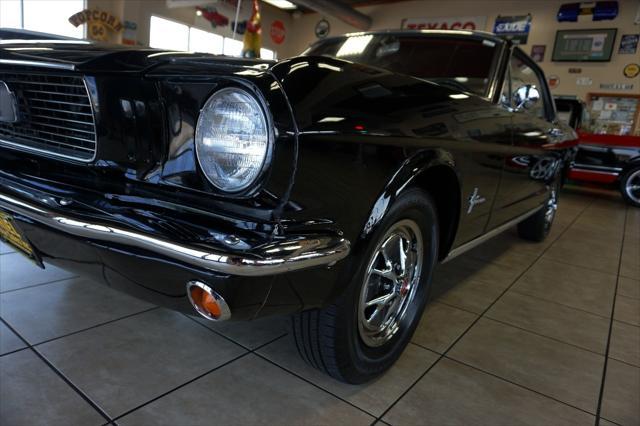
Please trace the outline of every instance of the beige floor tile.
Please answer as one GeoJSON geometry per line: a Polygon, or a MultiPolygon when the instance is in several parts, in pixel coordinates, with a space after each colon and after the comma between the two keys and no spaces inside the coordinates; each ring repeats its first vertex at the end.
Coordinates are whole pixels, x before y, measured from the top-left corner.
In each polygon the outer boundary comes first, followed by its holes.
{"type": "Polygon", "coordinates": [[[240,359],[193,382],[165,396],[119,420],[120,425],[187,425],[191,426],[216,424],[223,425],[320,425],[326,424],[353,425],[369,425],[376,419],[268,362],[250,353],[240,359]]]}
{"type": "Polygon", "coordinates": [[[154,310],[36,346],[38,350],[91,398],[113,417],[123,413],[243,354],[245,350],[197,324],[180,314],[164,310],[154,310]]]}
{"type": "Polygon", "coordinates": [[[452,287],[463,282],[468,279],[490,283],[495,283],[507,286],[513,282],[521,272],[516,268],[492,263],[476,259],[463,255],[451,261],[439,266],[435,271],[434,280],[440,285],[452,287]]]}
{"type": "Polygon", "coordinates": [[[462,426],[475,425],[510,426],[517,425],[593,425],[594,417],[586,413],[454,361],[444,358],[406,394],[385,416],[384,420],[393,425],[458,425],[462,426]]]}
{"type": "Polygon", "coordinates": [[[487,312],[486,316],[536,333],[603,354],[605,354],[610,320],[600,316],[542,300],[519,293],[513,292],[508,292],[487,312]]]}
{"type": "Polygon", "coordinates": [[[13,291],[0,294],[0,311],[5,320],[32,345],[40,342],[84,329],[154,307],[150,304],[89,280],[81,278],[72,279],[13,291]]]}
{"type": "Polygon", "coordinates": [[[477,317],[475,314],[439,303],[433,302],[428,305],[416,330],[412,340],[415,343],[439,353],[444,353],[459,336],[461,336],[477,317]]]}
{"type": "Polygon", "coordinates": [[[626,362],[640,367],[640,327],[631,325],[617,321],[613,321],[611,339],[609,351],[609,356],[618,360],[626,362]]]}
{"type": "Polygon", "coordinates": [[[408,345],[403,354],[390,370],[378,379],[363,385],[349,385],[336,380],[305,363],[299,356],[292,336],[272,343],[257,352],[286,369],[300,376],[335,395],[350,402],[360,408],[375,416],[379,416],[409,388],[438,358],[437,354],[412,344],[408,345]]]}
{"type": "MultiPolygon", "coordinates": [[[[0,355],[15,351],[26,347],[27,345],[14,333],[7,327],[4,323],[0,322],[0,355]]],[[[0,382],[2,379],[0,376],[0,382]]]]}
{"type": "Polygon", "coordinates": [[[46,265],[44,270],[38,267],[24,256],[18,253],[5,254],[0,256],[0,292],[4,292],[38,284],[65,279],[72,278],[74,274],[51,265],[46,265]]]}
{"type": "Polygon", "coordinates": [[[637,326],[640,326],[640,300],[618,295],[616,298],[615,310],[614,315],[614,319],[630,324],[637,326]]]}
{"type": "Polygon", "coordinates": [[[549,260],[555,260],[572,265],[606,273],[617,274],[619,262],[620,249],[613,249],[609,252],[597,252],[587,244],[575,242],[570,240],[565,240],[554,244],[544,255],[542,259],[549,260]],[[598,253],[598,255],[593,254],[598,253]]]}
{"type": "Polygon", "coordinates": [[[207,327],[227,337],[240,345],[250,349],[254,349],[271,341],[285,334],[289,331],[289,316],[275,316],[249,321],[237,321],[215,322],[207,320],[203,318],[197,318],[198,321],[207,327]]]}
{"type": "Polygon", "coordinates": [[[0,357],[0,424],[9,426],[94,425],[102,425],[107,421],[83,399],[30,350],[24,350],[0,357]]]}
{"type": "Polygon", "coordinates": [[[622,276],[619,277],[617,294],[623,296],[636,299],[640,299],[640,280],[638,280],[622,276]]]}
{"type": "Polygon", "coordinates": [[[625,426],[636,426],[640,424],[640,405],[638,396],[640,395],[640,368],[632,366],[610,359],[608,362],[602,404],[601,413],[601,417],[625,426]]]}
{"type": "Polygon", "coordinates": [[[448,353],[449,357],[476,367],[589,412],[595,414],[598,400],[604,357],[596,354],[487,319],[481,319],[448,353]]]}
{"type": "Polygon", "coordinates": [[[437,298],[437,301],[469,311],[480,314],[492,303],[500,296],[508,284],[492,283],[467,279],[453,287],[437,298]]]}
{"type": "Polygon", "coordinates": [[[583,267],[560,263],[551,260],[541,259],[513,285],[512,290],[537,297],[546,300],[563,304],[607,317],[610,317],[615,289],[616,276],[587,269],[583,267]]]}

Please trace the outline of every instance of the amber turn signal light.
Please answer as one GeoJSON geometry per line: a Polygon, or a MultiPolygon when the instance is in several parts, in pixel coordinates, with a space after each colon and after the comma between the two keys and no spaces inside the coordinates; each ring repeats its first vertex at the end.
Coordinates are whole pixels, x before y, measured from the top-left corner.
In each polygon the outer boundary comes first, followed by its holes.
{"type": "Polygon", "coordinates": [[[219,321],[225,320],[229,318],[231,314],[228,306],[223,298],[217,293],[204,283],[199,281],[191,281],[187,283],[187,293],[190,301],[196,311],[202,316],[210,320],[219,321]]]}

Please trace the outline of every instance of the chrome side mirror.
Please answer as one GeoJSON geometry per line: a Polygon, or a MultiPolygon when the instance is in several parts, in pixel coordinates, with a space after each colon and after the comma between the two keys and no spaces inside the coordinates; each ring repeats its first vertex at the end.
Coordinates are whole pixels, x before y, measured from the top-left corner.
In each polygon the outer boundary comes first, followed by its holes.
{"type": "Polygon", "coordinates": [[[540,91],[533,85],[527,84],[519,87],[513,94],[512,99],[514,108],[516,111],[527,110],[531,109],[539,102],[540,98],[540,91]]]}

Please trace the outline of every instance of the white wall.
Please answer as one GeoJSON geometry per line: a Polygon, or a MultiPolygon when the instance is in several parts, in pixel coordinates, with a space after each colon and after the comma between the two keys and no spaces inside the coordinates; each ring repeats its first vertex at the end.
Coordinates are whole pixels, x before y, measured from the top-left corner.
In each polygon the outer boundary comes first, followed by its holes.
{"type": "MultiPolygon", "coordinates": [[[[485,31],[492,31],[495,19],[499,15],[519,15],[532,14],[532,25],[527,45],[521,46],[528,55],[532,45],[547,45],[544,61],[540,64],[547,75],[558,75],[560,83],[553,93],[560,94],[578,95],[584,98],[588,92],[612,92],[640,94],[640,77],[629,79],[623,76],[623,67],[630,62],[640,63],[640,55],[618,55],[617,51],[621,34],[640,34],[640,26],[633,23],[640,0],[619,0],[620,11],[616,20],[595,22],[582,20],[578,23],[557,23],[556,16],[559,6],[570,0],[425,0],[400,2],[358,8],[358,10],[370,16],[373,21],[372,29],[399,29],[403,18],[420,17],[487,16],[485,31]],[[619,28],[611,62],[605,63],[590,63],[550,62],[556,31],[560,29],[579,29],[582,28],[619,28]],[[600,83],[634,83],[633,92],[604,90],[600,89],[600,83]],[[590,77],[594,83],[590,86],[578,86],[575,79],[579,77],[590,77]],[[569,74],[568,68],[582,68],[582,74],[569,74]]],[[[310,44],[316,40],[314,29],[316,24],[323,16],[315,13],[305,15],[298,19],[293,20],[293,39],[288,47],[288,53],[292,55],[301,52],[310,44]]],[[[358,30],[338,20],[324,16],[331,24],[330,35],[342,34],[358,30]]]]}

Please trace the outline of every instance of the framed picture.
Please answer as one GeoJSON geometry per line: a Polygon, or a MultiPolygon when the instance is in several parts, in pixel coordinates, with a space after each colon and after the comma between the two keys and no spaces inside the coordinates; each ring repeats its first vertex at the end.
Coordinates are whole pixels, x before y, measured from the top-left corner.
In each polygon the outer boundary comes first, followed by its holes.
{"type": "Polygon", "coordinates": [[[610,61],[616,37],[617,29],[585,29],[583,30],[557,30],[552,57],[552,61],[563,62],[606,62],[610,61]]]}

